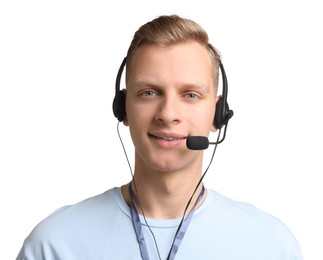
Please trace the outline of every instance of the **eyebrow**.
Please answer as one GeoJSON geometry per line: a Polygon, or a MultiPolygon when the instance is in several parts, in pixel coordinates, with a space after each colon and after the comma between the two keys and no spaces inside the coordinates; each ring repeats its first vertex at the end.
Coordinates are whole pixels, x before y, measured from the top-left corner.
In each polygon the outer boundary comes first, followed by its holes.
{"type": "Polygon", "coordinates": [[[128,84],[135,87],[139,87],[143,86],[145,87],[149,86],[147,87],[152,86],[159,86],[157,85],[151,81],[146,79],[138,79],[134,81],[130,84],[128,84]]]}

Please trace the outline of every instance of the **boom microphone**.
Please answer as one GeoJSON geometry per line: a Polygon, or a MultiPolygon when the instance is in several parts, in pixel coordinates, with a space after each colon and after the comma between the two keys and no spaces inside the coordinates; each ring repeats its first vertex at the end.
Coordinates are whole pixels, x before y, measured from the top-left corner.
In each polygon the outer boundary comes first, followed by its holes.
{"type": "Polygon", "coordinates": [[[209,144],[217,144],[217,142],[209,142],[208,137],[204,136],[191,136],[186,139],[186,145],[188,149],[193,150],[204,150],[208,148],[209,146],[209,144]]]}
{"type": "MultiPolygon", "coordinates": [[[[222,128],[219,129],[219,132],[218,137],[216,142],[209,142],[208,137],[204,136],[191,136],[187,137],[186,141],[186,145],[188,149],[193,150],[204,150],[208,148],[209,146],[209,144],[215,145],[219,144],[223,142],[226,136],[227,126],[228,126],[228,122],[227,122],[224,127],[224,132],[222,138],[221,135],[222,128]]],[[[231,117],[233,114],[232,112],[231,117]]]]}

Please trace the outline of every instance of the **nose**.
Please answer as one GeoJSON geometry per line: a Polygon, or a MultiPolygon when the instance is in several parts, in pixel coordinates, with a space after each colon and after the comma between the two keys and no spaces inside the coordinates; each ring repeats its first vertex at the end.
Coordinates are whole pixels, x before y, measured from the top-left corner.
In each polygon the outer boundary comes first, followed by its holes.
{"type": "Polygon", "coordinates": [[[158,106],[158,108],[155,115],[155,119],[160,123],[167,124],[167,125],[171,124],[175,124],[180,123],[182,119],[180,109],[180,101],[178,100],[174,97],[170,97],[164,96],[161,100],[158,106]]]}

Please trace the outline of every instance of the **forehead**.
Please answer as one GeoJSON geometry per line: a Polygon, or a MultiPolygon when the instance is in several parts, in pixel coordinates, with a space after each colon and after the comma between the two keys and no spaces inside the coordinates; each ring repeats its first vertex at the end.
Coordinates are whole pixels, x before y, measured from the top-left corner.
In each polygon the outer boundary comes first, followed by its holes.
{"type": "Polygon", "coordinates": [[[170,46],[146,45],[139,47],[127,65],[127,86],[138,79],[151,80],[168,83],[176,83],[176,81],[185,81],[182,83],[191,84],[214,84],[214,72],[211,58],[206,48],[197,42],[191,41],[189,42],[179,43],[170,46]]]}

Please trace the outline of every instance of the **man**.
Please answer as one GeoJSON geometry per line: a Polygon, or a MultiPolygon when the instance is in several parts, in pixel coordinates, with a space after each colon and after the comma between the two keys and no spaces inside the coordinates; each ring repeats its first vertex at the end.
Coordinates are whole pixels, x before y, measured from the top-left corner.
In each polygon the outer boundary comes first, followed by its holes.
{"type": "Polygon", "coordinates": [[[199,259],[262,260],[271,259],[298,260],[302,258],[298,243],[286,226],[277,219],[248,204],[232,200],[204,187],[202,180],[203,151],[199,149],[200,144],[185,144],[193,136],[208,136],[211,131],[215,132],[228,123],[232,113],[228,108],[224,97],[217,96],[217,89],[220,65],[221,74],[225,74],[218,54],[209,42],[206,32],[195,22],[175,16],[161,16],[145,24],[136,32],[117,77],[116,94],[113,104],[113,111],[118,120],[128,127],[135,147],[135,165],[131,182],[119,188],[110,189],[104,193],[80,202],[74,205],[61,208],[37,225],[25,241],[17,259],[66,259],[70,260],[93,259],[199,259]],[[120,90],[120,82],[123,66],[126,66],[126,89],[120,90]]]}

